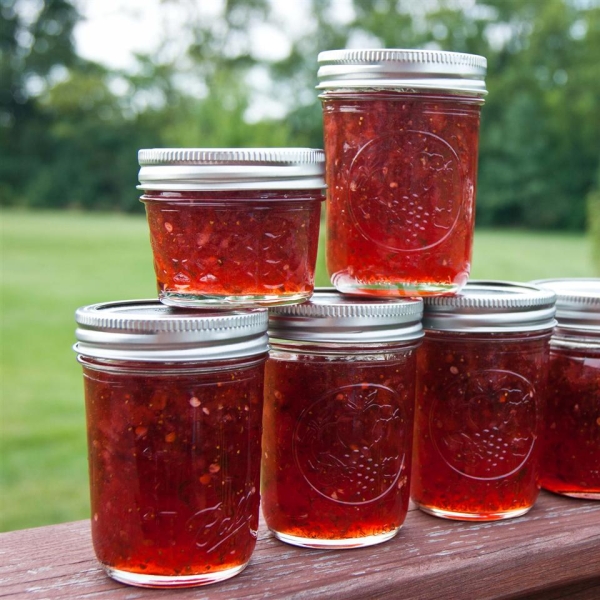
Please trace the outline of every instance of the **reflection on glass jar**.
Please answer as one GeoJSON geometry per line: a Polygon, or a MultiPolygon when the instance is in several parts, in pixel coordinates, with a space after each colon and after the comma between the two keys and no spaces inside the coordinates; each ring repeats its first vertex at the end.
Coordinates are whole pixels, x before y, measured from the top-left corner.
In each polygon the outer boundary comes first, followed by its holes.
{"type": "Polygon", "coordinates": [[[320,290],[304,305],[270,311],[271,350],[265,373],[265,404],[263,446],[262,501],[265,520],[277,538],[292,544],[306,547],[351,548],[383,542],[394,536],[402,525],[407,512],[411,461],[416,358],[415,349],[422,335],[420,322],[422,301],[374,302],[345,298],[334,292],[320,290]]]}
{"type": "Polygon", "coordinates": [[[531,287],[489,282],[472,282],[457,297],[443,297],[426,300],[424,316],[425,339],[417,354],[418,374],[412,490],[412,498],[423,511],[442,517],[469,520],[490,520],[519,516],[531,508],[539,493],[539,466],[548,358],[548,345],[553,325],[554,294],[531,287]]]}
{"type": "Polygon", "coordinates": [[[375,296],[432,295],[457,291],[466,283],[470,270],[474,217],[480,112],[484,93],[485,58],[444,52],[394,50],[326,51],[319,56],[326,157],[326,180],[329,188],[327,262],[333,284],[342,292],[375,296]]]}
{"type": "Polygon", "coordinates": [[[239,150],[161,149],[140,151],[140,186],[145,192],[141,199],[146,207],[160,300],[167,305],[197,307],[209,306],[216,309],[297,303],[309,298],[313,290],[319,231],[321,203],[324,199],[324,158],[321,150],[283,149],[239,150]]]}
{"type": "Polygon", "coordinates": [[[187,311],[174,312],[154,301],[98,304],[78,310],[77,353],[84,372],[91,496],[92,536],[97,558],[109,575],[122,582],[145,587],[186,587],[219,581],[237,574],[247,565],[257,540],[263,380],[266,345],[266,312],[249,314],[215,313],[198,317],[187,311]]]}
{"type": "Polygon", "coordinates": [[[551,340],[547,407],[541,475],[542,487],[553,492],[575,497],[600,500],[600,279],[558,279],[554,280],[541,280],[533,283],[557,293],[557,317],[558,325],[551,340]]]}

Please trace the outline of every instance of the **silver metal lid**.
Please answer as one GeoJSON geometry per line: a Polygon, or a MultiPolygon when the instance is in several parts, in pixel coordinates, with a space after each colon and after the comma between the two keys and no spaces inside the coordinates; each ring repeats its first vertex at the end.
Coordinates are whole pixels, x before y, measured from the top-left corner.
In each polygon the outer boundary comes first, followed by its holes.
{"type": "Polygon", "coordinates": [[[531,283],[542,288],[551,290],[557,294],[556,309],[556,316],[559,327],[567,329],[584,330],[600,334],[600,278],[560,278],[558,279],[550,279],[536,280],[531,283]]]}
{"type": "Polygon", "coordinates": [[[343,295],[331,288],[317,288],[310,300],[302,304],[283,306],[269,309],[269,335],[273,338],[308,342],[341,343],[382,343],[406,341],[420,339],[423,335],[421,322],[423,306],[421,298],[402,300],[368,300],[361,297],[351,297],[343,295]]]}
{"type": "Polygon", "coordinates": [[[81,307],[75,313],[77,325],[75,351],[84,356],[102,359],[153,362],[183,362],[206,361],[248,357],[266,352],[268,348],[267,328],[268,324],[268,313],[266,309],[242,312],[202,311],[172,308],[161,304],[156,300],[134,300],[102,303],[81,307]]]}
{"type": "Polygon", "coordinates": [[[484,80],[487,67],[486,58],[477,55],[431,50],[399,49],[381,49],[359,50],[344,49],[321,52],[318,56],[320,84],[316,87],[323,90],[365,88],[375,89],[400,88],[408,90],[442,90],[483,96],[487,94],[484,80]]]}
{"type": "Polygon", "coordinates": [[[250,148],[228,149],[172,148],[139,149],[138,156],[140,167],[138,189],[174,191],[229,190],[281,190],[322,189],[326,187],[324,178],[325,158],[323,150],[303,148],[250,148]]]}
{"type": "Polygon", "coordinates": [[[551,329],[556,323],[554,318],[556,294],[549,290],[544,290],[531,285],[500,281],[481,281],[475,280],[468,283],[457,296],[425,297],[423,325],[426,330],[440,330],[458,332],[527,332],[551,329]]]}

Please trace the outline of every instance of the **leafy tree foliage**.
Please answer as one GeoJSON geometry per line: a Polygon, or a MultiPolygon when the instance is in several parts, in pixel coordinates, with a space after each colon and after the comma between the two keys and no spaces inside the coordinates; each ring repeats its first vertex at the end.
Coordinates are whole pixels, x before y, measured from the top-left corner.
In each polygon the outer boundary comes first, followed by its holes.
{"type": "Polygon", "coordinates": [[[481,54],[488,58],[488,90],[481,131],[478,206],[478,224],[573,229],[583,229],[586,218],[586,198],[597,189],[596,173],[600,159],[600,0],[361,0],[303,0],[305,20],[294,29],[268,0],[225,0],[220,18],[207,19],[198,1],[177,1],[186,18],[181,37],[190,40],[184,55],[166,60],[168,39],[151,56],[139,56],[136,73],[118,72],[81,60],[74,51],[72,33],[80,16],[71,0],[45,0],[38,11],[22,11],[22,4],[34,5],[33,0],[0,0],[0,203],[7,204],[140,210],[135,186],[137,148],[153,146],[322,146],[321,112],[315,89],[318,51],[347,47],[427,47],[481,54]],[[270,37],[283,30],[290,48],[276,60],[265,56],[270,37]]]}
{"type": "Polygon", "coordinates": [[[129,201],[127,190],[132,187],[131,174],[135,168],[136,141],[144,138],[145,132],[136,128],[133,122],[125,120],[117,99],[109,89],[109,73],[100,66],[82,61],[74,51],[72,36],[74,26],[80,17],[73,5],[66,0],[46,0],[37,7],[31,2],[27,3],[28,11],[19,10],[19,3],[14,0],[1,0],[3,24],[0,34],[2,86],[3,93],[0,106],[0,153],[0,199],[2,203],[38,207],[92,207],[117,208],[126,206],[129,201]]]}

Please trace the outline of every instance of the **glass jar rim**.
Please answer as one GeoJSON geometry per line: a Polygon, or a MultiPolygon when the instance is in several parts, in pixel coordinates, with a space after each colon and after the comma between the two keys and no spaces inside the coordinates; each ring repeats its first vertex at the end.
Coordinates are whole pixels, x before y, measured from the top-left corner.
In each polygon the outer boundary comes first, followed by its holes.
{"type": "Polygon", "coordinates": [[[487,68],[486,57],[471,54],[433,50],[415,49],[342,49],[322,52],[318,55],[319,70],[317,75],[320,81],[317,90],[375,88],[388,88],[409,90],[441,90],[484,97],[487,93],[484,80],[487,68]]]}
{"type": "Polygon", "coordinates": [[[317,287],[309,300],[300,304],[269,308],[269,334],[272,339],[320,343],[341,343],[345,344],[398,342],[421,339],[424,335],[422,325],[423,302],[420,298],[402,299],[377,299],[360,296],[346,296],[332,288],[317,287]]]}
{"type": "Polygon", "coordinates": [[[559,327],[564,330],[572,330],[575,335],[578,331],[584,336],[586,332],[594,336],[600,336],[600,278],[556,278],[534,280],[529,283],[544,289],[550,290],[557,294],[556,307],[556,317],[559,327]]]}
{"type": "Polygon", "coordinates": [[[140,166],[138,189],[145,190],[186,191],[207,190],[288,190],[325,189],[325,158],[323,150],[306,148],[155,148],[138,150],[138,158],[140,166]]]}
{"type": "Polygon", "coordinates": [[[554,292],[531,285],[514,282],[487,280],[470,280],[458,294],[454,295],[428,297],[424,298],[424,310],[423,325],[426,330],[435,330],[459,332],[526,332],[552,329],[556,325],[555,314],[555,306],[556,296],[554,292]]]}
{"type": "Polygon", "coordinates": [[[163,305],[157,300],[129,300],[100,303],[78,308],[75,315],[77,325],[75,351],[80,355],[92,358],[148,362],[185,362],[221,360],[254,356],[268,351],[268,339],[267,334],[268,314],[266,309],[231,311],[176,309],[163,305]]]}

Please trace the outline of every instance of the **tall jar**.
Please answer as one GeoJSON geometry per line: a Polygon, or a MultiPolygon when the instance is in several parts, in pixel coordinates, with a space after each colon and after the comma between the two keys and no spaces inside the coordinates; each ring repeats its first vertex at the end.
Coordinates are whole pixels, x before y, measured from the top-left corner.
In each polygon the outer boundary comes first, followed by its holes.
{"type": "Polygon", "coordinates": [[[542,459],[542,487],[553,492],[574,497],[600,500],[600,279],[555,279],[551,280],[540,280],[534,283],[557,293],[557,327],[551,339],[547,413],[545,421],[545,435],[542,459]]]}
{"type": "Polygon", "coordinates": [[[324,199],[324,151],[300,148],[246,149],[185,149],[147,149],[139,151],[141,201],[145,204],[160,301],[166,305],[217,309],[248,308],[302,302],[312,295],[319,231],[321,204],[324,199]]]}
{"type": "Polygon", "coordinates": [[[416,349],[422,337],[422,300],[376,301],[347,298],[332,290],[318,290],[310,301],[301,305],[271,309],[269,330],[271,346],[265,377],[265,400],[262,475],[262,508],[267,525],[278,539],[293,545],[316,548],[353,548],[380,543],[392,538],[399,530],[406,516],[409,497],[415,387],[416,349]]]}
{"type": "Polygon", "coordinates": [[[462,520],[485,521],[521,516],[532,507],[539,493],[540,483],[539,463],[544,420],[544,412],[550,337],[554,326],[555,293],[530,286],[500,282],[474,281],[469,283],[458,296],[426,298],[424,310],[425,339],[418,353],[418,374],[413,465],[412,500],[424,511],[435,516],[462,520]]]}
{"type": "Polygon", "coordinates": [[[259,477],[264,368],[267,350],[267,310],[221,313],[172,309],[151,300],[104,303],[77,309],[76,351],[84,373],[91,497],[92,537],[96,556],[109,576],[124,583],[146,587],[188,587],[220,581],[239,573],[249,562],[257,539],[259,500],[259,477]]]}
{"type": "Polygon", "coordinates": [[[474,55],[426,50],[336,50],[319,53],[319,86],[323,109],[326,170],[329,198],[327,214],[327,266],[333,284],[339,291],[351,294],[385,296],[422,296],[455,293],[465,285],[470,273],[474,219],[480,113],[485,90],[486,58],[474,55]]]}

